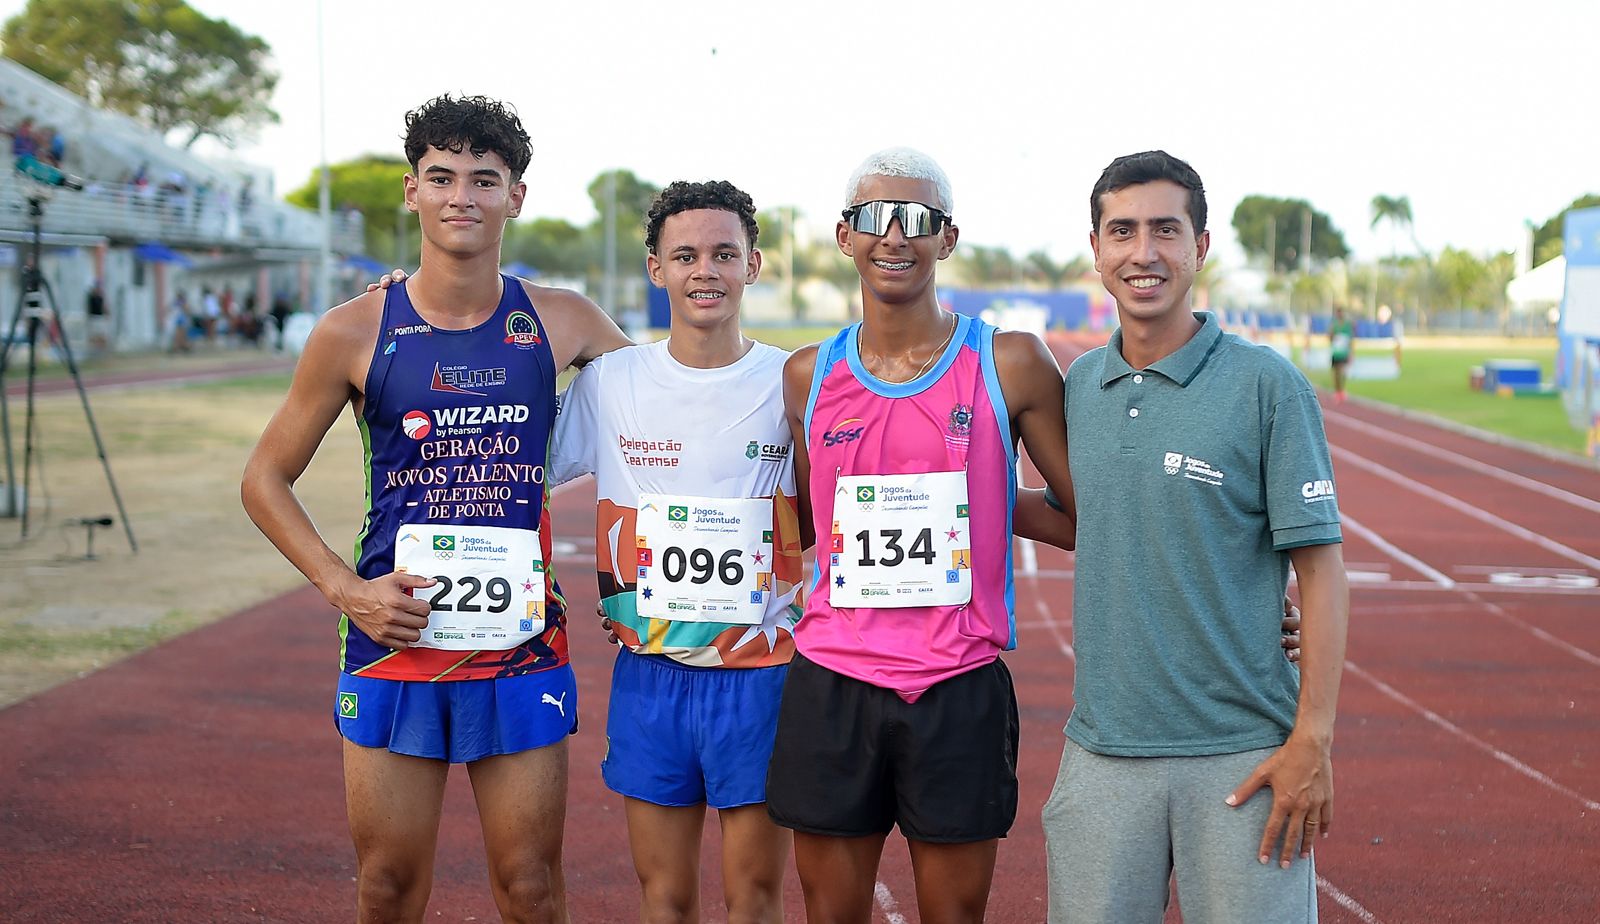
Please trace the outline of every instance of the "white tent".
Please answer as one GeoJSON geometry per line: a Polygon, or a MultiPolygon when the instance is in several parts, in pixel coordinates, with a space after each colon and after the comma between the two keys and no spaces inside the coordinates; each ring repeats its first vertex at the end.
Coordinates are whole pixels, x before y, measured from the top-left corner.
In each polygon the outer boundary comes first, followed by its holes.
{"type": "Polygon", "coordinates": [[[1566,260],[1564,256],[1558,256],[1512,279],[1507,285],[1506,294],[1513,311],[1522,312],[1547,310],[1560,304],[1563,298],[1566,278],[1566,260]]]}

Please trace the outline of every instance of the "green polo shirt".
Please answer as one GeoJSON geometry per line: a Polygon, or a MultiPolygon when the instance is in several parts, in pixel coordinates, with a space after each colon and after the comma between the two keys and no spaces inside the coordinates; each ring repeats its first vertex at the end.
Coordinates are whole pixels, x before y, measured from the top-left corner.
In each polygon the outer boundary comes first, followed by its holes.
{"type": "Polygon", "coordinates": [[[1122,358],[1120,329],[1107,345],[1079,357],[1065,377],[1070,466],[1078,510],[1073,620],[1077,667],[1068,736],[1091,752],[1122,756],[1188,756],[1232,753],[1282,744],[1292,727],[1298,699],[1298,673],[1281,652],[1281,616],[1291,548],[1342,541],[1332,471],[1319,405],[1305,376],[1275,352],[1223,332],[1210,314],[1196,314],[1204,326],[1185,346],[1146,369],[1135,370],[1122,358]]]}

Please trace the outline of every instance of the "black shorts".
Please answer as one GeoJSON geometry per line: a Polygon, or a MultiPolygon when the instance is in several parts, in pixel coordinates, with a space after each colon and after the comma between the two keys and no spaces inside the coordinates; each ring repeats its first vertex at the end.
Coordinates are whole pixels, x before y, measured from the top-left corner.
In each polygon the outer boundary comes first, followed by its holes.
{"type": "Polygon", "coordinates": [[[1011,676],[1001,659],[935,685],[913,703],[906,703],[895,692],[840,675],[797,654],[791,664],[780,707],[776,743],[768,773],[768,812],[776,824],[806,833],[849,838],[889,832],[897,822],[907,839],[938,843],[968,843],[1004,837],[1015,820],[1018,798],[1016,770],[1019,718],[1011,676]]]}

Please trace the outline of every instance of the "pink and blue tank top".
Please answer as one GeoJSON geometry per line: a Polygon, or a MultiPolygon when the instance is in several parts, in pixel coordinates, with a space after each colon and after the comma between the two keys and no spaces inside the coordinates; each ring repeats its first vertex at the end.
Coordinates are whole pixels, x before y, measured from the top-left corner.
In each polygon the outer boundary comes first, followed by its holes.
{"type": "Polygon", "coordinates": [[[815,577],[794,636],[797,648],[808,659],[838,673],[896,692],[911,702],[935,684],[988,663],[1015,646],[1011,545],[1017,462],[1008,415],[993,357],[994,326],[960,315],[950,342],[931,369],[907,383],[893,384],[876,379],[864,366],[858,349],[859,322],[820,345],[805,416],[813,517],[817,540],[815,577]],[[881,608],[831,605],[829,593],[839,576],[832,569],[839,542],[834,501],[841,476],[922,474],[930,472],[965,472],[968,499],[967,524],[970,535],[971,600],[963,605],[881,608]]]}
{"type": "Polygon", "coordinates": [[[401,525],[440,524],[538,529],[545,568],[545,627],[542,633],[509,650],[447,650],[415,647],[397,651],[375,644],[347,617],[341,616],[342,671],[395,680],[442,681],[515,676],[554,668],[568,662],[564,601],[550,565],[552,547],[545,475],[555,408],[555,367],[545,329],[519,280],[502,275],[503,293],[493,316],[472,329],[452,331],[432,326],[415,311],[403,283],[388,288],[379,335],[365,385],[360,427],[365,451],[368,513],[356,544],[357,574],[370,580],[395,570],[395,537],[401,525]]]}

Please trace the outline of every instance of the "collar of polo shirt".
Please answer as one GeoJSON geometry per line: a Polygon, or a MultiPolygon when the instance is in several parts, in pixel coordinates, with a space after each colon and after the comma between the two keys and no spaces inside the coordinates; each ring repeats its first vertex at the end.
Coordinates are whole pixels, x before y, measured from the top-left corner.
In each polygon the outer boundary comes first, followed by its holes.
{"type": "Polygon", "coordinates": [[[1195,312],[1195,318],[1203,323],[1201,329],[1183,346],[1173,353],[1157,361],[1144,370],[1134,370],[1122,356],[1122,331],[1120,327],[1114,332],[1105,351],[1100,386],[1105,388],[1118,379],[1139,371],[1159,373],[1180,386],[1187,386],[1201,370],[1220,341],[1223,332],[1214,315],[1208,312],[1195,312]]]}

